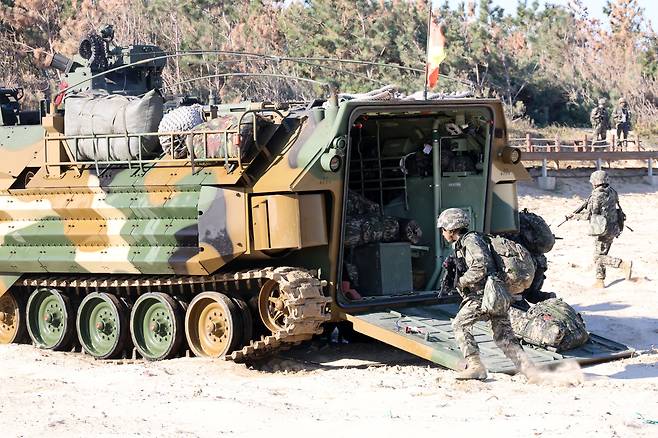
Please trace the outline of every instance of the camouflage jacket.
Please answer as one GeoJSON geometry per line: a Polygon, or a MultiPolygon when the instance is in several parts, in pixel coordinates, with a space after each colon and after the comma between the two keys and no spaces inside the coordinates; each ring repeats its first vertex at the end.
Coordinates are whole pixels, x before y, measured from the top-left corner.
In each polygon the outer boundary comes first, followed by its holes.
{"type": "Polygon", "coordinates": [[[604,184],[594,188],[590,196],[584,205],[584,209],[579,213],[578,218],[582,220],[589,220],[594,215],[603,215],[606,219],[607,227],[605,235],[600,237],[615,237],[619,234],[619,230],[617,212],[618,195],[614,189],[608,185],[604,184]]]}
{"type": "Polygon", "coordinates": [[[470,232],[461,237],[455,244],[455,255],[457,259],[457,274],[458,278],[457,283],[459,292],[463,296],[474,293],[482,293],[488,274],[496,271],[496,265],[491,252],[489,245],[482,234],[475,232],[470,232]]]}
{"type": "Polygon", "coordinates": [[[631,120],[631,113],[630,109],[622,107],[616,107],[613,113],[613,118],[616,124],[626,124],[630,126],[631,120]]]}
{"type": "Polygon", "coordinates": [[[609,118],[608,111],[604,108],[595,107],[591,112],[590,119],[592,126],[601,126],[607,129],[610,127],[609,122],[609,118]]]}

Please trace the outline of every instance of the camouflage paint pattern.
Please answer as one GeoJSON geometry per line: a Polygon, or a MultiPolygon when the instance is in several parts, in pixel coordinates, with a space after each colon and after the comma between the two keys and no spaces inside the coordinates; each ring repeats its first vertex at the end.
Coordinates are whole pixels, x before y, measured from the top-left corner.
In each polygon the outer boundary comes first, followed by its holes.
{"type": "MultiPolygon", "coordinates": [[[[44,127],[26,127],[31,136],[16,136],[14,127],[0,127],[4,134],[10,131],[15,137],[3,141],[2,153],[11,153],[11,158],[0,163],[0,266],[1,281],[10,284],[18,273],[98,273],[206,275],[222,269],[229,262],[244,255],[255,255],[250,229],[251,197],[264,194],[326,193],[328,220],[328,248],[312,252],[313,258],[306,261],[311,267],[321,267],[328,279],[330,288],[335,293],[342,224],[344,185],[344,165],[336,173],[324,170],[319,159],[327,152],[342,154],[355,109],[385,108],[392,113],[410,109],[428,111],[448,107],[488,107],[494,114],[494,130],[492,156],[497,157],[508,142],[501,102],[488,99],[461,99],[429,103],[373,102],[346,101],[336,108],[284,111],[281,126],[261,153],[237,166],[226,166],[222,163],[193,167],[189,161],[171,162],[167,154],[157,163],[108,168],[105,164],[95,165],[45,166],[44,131],[49,139],[49,160],[67,161],[67,154],[57,152],[65,149],[57,144],[67,142],[59,133],[63,130],[56,116],[44,118],[44,127]],[[35,172],[31,179],[23,181],[18,177],[28,168],[35,172]],[[59,167],[60,174],[47,173],[48,168],[59,167]]],[[[527,175],[521,165],[506,164],[493,159],[490,179],[493,183],[512,182],[527,175]]],[[[514,192],[504,198],[513,213],[517,210],[514,192]]]]}

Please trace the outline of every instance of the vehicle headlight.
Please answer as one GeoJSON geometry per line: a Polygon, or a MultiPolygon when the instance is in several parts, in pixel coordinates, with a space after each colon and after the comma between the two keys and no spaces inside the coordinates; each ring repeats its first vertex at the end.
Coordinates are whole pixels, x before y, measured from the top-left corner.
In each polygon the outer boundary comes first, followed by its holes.
{"type": "Polygon", "coordinates": [[[500,154],[501,159],[504,163],[513,164],[518,164],[521,160],[521,150],[517,148],[505,146],[500,154]]]}

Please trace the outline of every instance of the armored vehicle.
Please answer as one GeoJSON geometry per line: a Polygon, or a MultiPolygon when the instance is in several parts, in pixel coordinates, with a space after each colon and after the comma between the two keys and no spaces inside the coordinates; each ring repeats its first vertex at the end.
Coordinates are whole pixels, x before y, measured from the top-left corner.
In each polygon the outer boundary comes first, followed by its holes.
{"type": "MultiPolygon", "coordinates": [[[[456,206],[470,212],[474,229],[491,233],[518,230],[517,181],[527,177],[519,151],[508,146],[502,103],[497,99],[447,98],[436,100],[401,100],[340,99],[337,95],[304,103],[251,102],[201,106],[206,129],[131,132],[127,127],[141,112],[108,112],[120,94],[124,107],[161,84],[162,62],[155,47],[111,48],[102,35],[84,41],[78,57],[46,56],[45,63],[61,70],[67,83],[62,98],[50,111],[25,112],[20,109],[17,90],[3,90],[0,177],[0,343],[30,341],[41,349],[68,350],[79,347],[94,358],[117,358],[131,351],[149,360],[172,358],[187,350],[195,355],[250,361],[310,339],[331,322],[351,321],[355,330],[450,368],[458,368],[461,356],[451,336],[450,319],[458,309],[454,297],[438,297],[442,259],[451,251],[441,239],[434,220],[443,209],[456,206]],[[119,132],[99,131],[104,117],[113,128],[124,117],[119,132]],[[105,70],[113,72],[84,86],[78,82],[105,70]]],[[[533,359],[552,362],[569,356],[588,362],[630,354],[625,346],[593,336],[587,349],[559,353],[534,348],[533,359]]],[[[483,325],[476,336],[491,347],[485,361],[493,371],[509,371],[512,366],[493,346],[490,334],[483,325]]],[[[163,107],[155,90],[149,110],[163,107]]]]}

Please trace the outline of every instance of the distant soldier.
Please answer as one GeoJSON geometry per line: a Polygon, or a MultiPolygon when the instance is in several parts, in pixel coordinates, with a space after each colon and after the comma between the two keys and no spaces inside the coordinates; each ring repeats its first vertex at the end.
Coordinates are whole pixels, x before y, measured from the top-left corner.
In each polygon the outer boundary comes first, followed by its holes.
{"type": "Polygon", "coordinates": [[[590,116],[590,120],[593,128],[594,141],[606,140],[607,130],[610,129],[609,115],[607,109],[605,108],[606,100],[602,98],[598,100],[598,106],[593,109],[590,116]]]}
{"type": "Polygon", "coordinates": [[[617,144],[620,145],[622,144],[622,133],[625,142],[627,140],[628,134],[631,128],[631,112],[629,107],[625,98],[619,98],[618,104],[613,113],[613,118],[615,122],[616,126],[617,144]]]}
{"type": "Polygon", "coordinates": [[[537,370],[534,364],[528,359],[512,329],[509,316],[506,312],[501,316],[493,316],[481,310],[484,289],[488,276],[496,273],[496,264],[488,244],[482,234],[468,231],[470,219],[466,212],[457,208],[449,208],[441,213],[437,220],[437,225],[446,241],[453,244],[456,261],[456,287],[462,298],[461,307],[453,321],[455,339],[466,360],[467,368],[458,375],[457,379],[473,379],[484,380],[487,376],[487,371],[481,360],[477,343],[471,331],[474,324],[478,321],[490,321],[495,343],[514,364],[518,370],[527,376],[537,370]]]}
{"type": "Polygon", "coordinates": [[[612,257],[608,255],[613,240],[620,235],[624,225],[625,216],[619,204],[617,192],[610,186],[607,173],[600,169],[591,174],[590,179],[593,189],[589,198],[575,211],[566,217],[569,219],[590,220],[591,233],[594,237],[594,262],[596,275],[595,288],[605,288],[604,280],[606,276],[606,266],[624,269],[626,279],[631,279],[632,271],[632,262],[625,262],[619,258],[612,257]]]}

